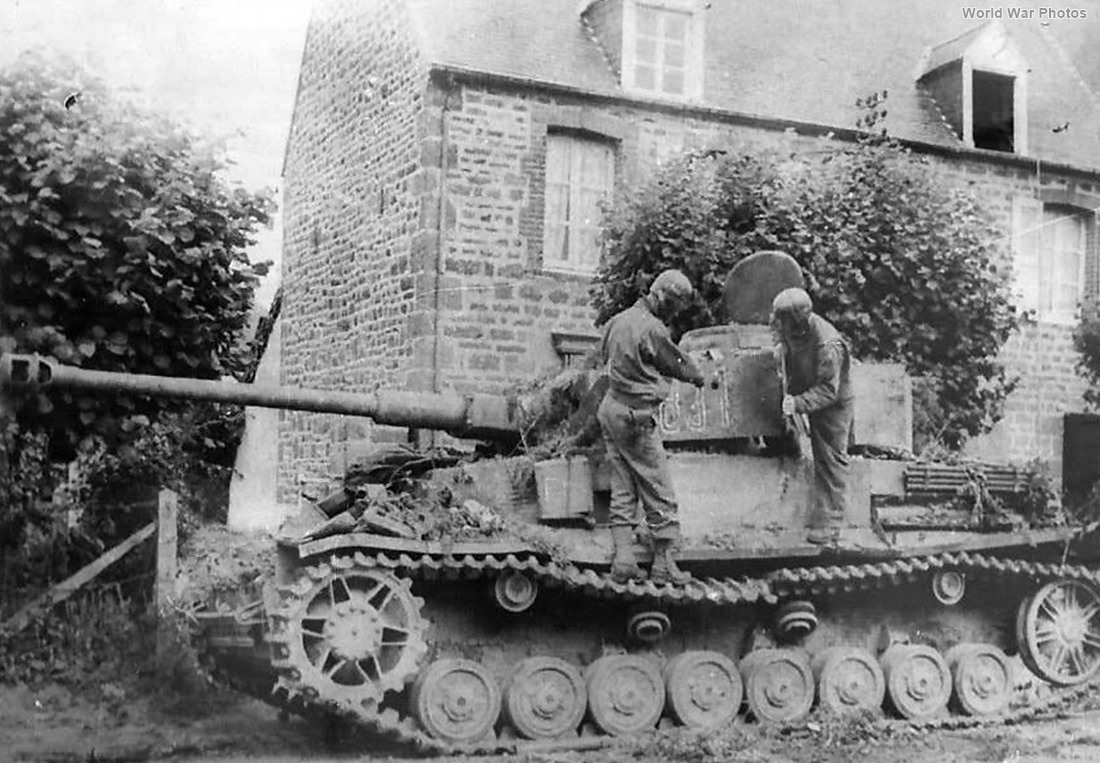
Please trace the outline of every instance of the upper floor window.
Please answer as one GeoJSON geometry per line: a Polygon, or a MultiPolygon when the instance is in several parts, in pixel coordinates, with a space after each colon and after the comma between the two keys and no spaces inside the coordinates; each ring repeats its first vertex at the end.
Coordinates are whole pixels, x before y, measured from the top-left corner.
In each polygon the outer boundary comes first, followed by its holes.
{"type": "Polygon", "coordinates": [[[1084,277],[1089,237],[1089,216],[1072,207],[1044,204],[1037,199],[1018,198],[1014,210],[1014,269],[1018,303],[1023,310],[1031,311],[1038,321],[1054,323],[1070,323],[1075,321],[1077,309],[1084,295],[1084,277]]]}
{"type": "Polygon", "coordinates": [[[934,98],[942,115],[965,146],[1026,155],[1028,146],[1027,85],[1029,66],[1015,42],[1002,25],[993,22],[927,50],[919,81],[934,98]]]}
{"type": "Polygon", "coordinates": [[[547,136],[543,263],[544,268],[586,273],[594,272],[599,263],[602,232],[602,204],[611,198],[614,181],[614,152],[611,142],[585,137],[581,134],[568,132],[550,132],[547,136]]]}
{"type": "Polygon", "coordinates": [[[700,3],[695,0],[624,0],[624,18],[622,69],[623,87],[629,90],[678,99],[702,97],[703,48],[703,15],[700,3]]]}
{"type": "Polygon", "coordinates": [[[973,102],[972,107],[972,138],[974,147],[1013,153],[1015,132],[1014,122],[1015,100],[1015,77],[980,71],[972,71],[973,102]]]}

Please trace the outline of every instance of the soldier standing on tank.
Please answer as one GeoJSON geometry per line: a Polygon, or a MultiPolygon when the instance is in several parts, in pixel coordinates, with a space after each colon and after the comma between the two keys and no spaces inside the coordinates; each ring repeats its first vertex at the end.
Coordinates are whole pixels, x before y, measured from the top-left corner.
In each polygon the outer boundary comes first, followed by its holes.
{"type": "Polygon", "coordinates": [[[848,447],[853,418],[854,400],[850,377],[850,351],[843,337],[827,320],[813,313],[811,297],[801,288],[788,288],[779,293],[773,301],[772,323],[785,361],[787,392],[782,402],[782,411],[785,416],[808,415],[814,465],[814,495],[807,537],[808,541],[817,544],[836,543],[847,509],[847,495],[851,466],[848,447]]]}
{"type": "Polygon", "coordinates": [[[695,290],[685,275],[677,270],[665,270],[654,279],[647,294],[609,320],[604,330],[600,356],[609,378],[608,389],[596,413],[604,437],[611,476],[610,527],[615,550],[610,575],[618,582],[645,577],[633,556],[632,545],[638,502],[643,505],[646,523],[654,543],[654,561],[650,578],[656,582],[685,583],[691,576],[677,568],[673,556],[680,539],[677,503],[671,483],[667,458],[657,427],[658,407],[670,391],[669,377],[703,386],[703,375],[696,365],[673,344],[666,324],[687,306],[695,290]]]}

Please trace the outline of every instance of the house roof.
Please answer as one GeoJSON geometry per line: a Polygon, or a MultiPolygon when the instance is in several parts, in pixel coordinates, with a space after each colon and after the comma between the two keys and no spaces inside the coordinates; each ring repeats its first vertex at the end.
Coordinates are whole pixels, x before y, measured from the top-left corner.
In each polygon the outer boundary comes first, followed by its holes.
{"type": "MultiPolygon", "coordinates": [[[[844,128],[853,128],[860,115],[855,99],[887,89],[887,127],[896,137],[955,147],[961,142],[942,117],[933,98],[918,82],[932,53],[950,54],[948,47],[979,33],[981,22],[964,18],[958,0],[888,3],[877,0],[836,0],[793,4],[762,0],[713,0],[706,11],[704,105],[738,112],[844,128]]],[[[428,58],[433,63],[572,87],[603,94],[624,95],[605,53],[581,17],[579,0],[408,0],[428,58]]],[[[1081,0],[1079,5],[1090,9],[1088,20],[1040,26],[1038,21],[1000,20],[1031,69],[1029,76],[1030,151],[1041,158],[1089,167],[1100,166],[1100,104],[1084,82],[1092,73],[1100,77],[1100,53],[1096,53],[1100,0],[1081,0]],[[1049,128],[1069,121],[1072,128],[1055,134],[1049,128]],[[1054,51],[1060,35],[1067,40],[1062,51],[1054,51]]]]}
{"type": "Polygon", "coordinates": [[[988,28],[985,24],[973,28],[951,39],[931,48],[928,54],[926,64],[922,67],[925,73],[934,71],[944,65],[953,62],[962,58],[970,47],[977,41],[988,28]]]}
{"type": "Polygon", "coordinates": [[[580,17],[577,0],[407,0],[428,59],[436,63],[608,93],[620,92],[616,76],[598,43],[590,36],[580,17]]]}

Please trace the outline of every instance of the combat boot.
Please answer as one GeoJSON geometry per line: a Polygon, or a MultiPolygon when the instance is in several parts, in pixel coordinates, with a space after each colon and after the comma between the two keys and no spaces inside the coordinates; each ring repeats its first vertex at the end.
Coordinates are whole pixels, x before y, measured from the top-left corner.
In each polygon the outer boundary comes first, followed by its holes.
{"type": "Polygon", "coordinates": [[[690,573],[680,570],[676,564],[674,557],[675,540],[670,539],[655,539],[654,561],[650,574],[651,580],[656,583],[669,583],[677,585],[684,585],[692,579],[690,573]]]}
{"type": "Polygon", "coordinates": [[[614,555],[612,561],[610,574],[614,582],[623,583],[633,580],[641,580],[645,578],[645,574],[636,561],[633,550],[633,543],[634,529],[629,526],[612,526],[610,529],[614,547],[614,555]]]}

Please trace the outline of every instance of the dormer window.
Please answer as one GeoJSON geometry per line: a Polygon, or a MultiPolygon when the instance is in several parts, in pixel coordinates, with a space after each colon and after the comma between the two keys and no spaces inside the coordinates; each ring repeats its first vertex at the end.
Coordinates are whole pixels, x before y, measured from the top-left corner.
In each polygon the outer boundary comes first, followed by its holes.
{"type": "Polygon", "coordinates": [[[926,56],[919,80],[935,99],[941,113],[964,145],[974,148],[1024,154],[1027,150],[1027,65],[1015,44],[999,24],[990,24],[976,29],[930,50],[926,56]]]}
{"type": "Polygon", "coordinates": [[[697,99],[702,97],[703,46],[703,6],[698,0],[624,0],[623,29],[622,81],[624,89],[638,93],[673,99],[697,99]]]}

